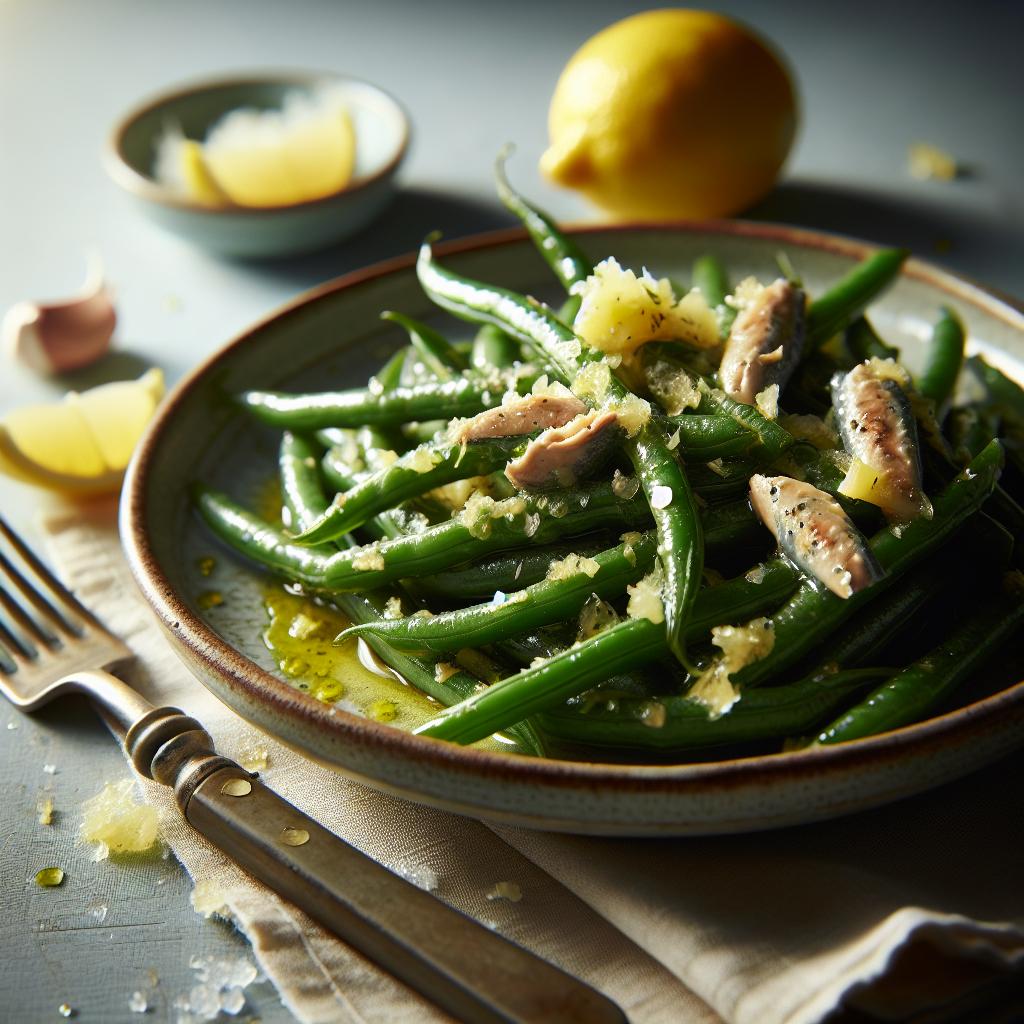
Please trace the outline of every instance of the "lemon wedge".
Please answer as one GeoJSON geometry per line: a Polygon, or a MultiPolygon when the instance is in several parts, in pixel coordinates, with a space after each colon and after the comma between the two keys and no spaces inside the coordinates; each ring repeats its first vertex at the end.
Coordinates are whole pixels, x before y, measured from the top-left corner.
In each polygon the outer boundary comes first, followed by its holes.
{"type": "Polygon", "coordinates": [[[204,158],[202,145],[198,141],[182,138],[180,142],[179,169],[182,188],[189,197],[203,204],[215,207],[226,205],[228,198],[216,182],[211,174],[204,158]]]}
{"type": "Polygon", "coordinates": [[[154,367],[137,380],[110,383],[79,393],[71,392],[61,401],[15,409],[0,420],[0,471],[25,482],[70,494],[86,495],[110,492],[118,488],[135,446],[164,392],[163,373],[154,367]]]}

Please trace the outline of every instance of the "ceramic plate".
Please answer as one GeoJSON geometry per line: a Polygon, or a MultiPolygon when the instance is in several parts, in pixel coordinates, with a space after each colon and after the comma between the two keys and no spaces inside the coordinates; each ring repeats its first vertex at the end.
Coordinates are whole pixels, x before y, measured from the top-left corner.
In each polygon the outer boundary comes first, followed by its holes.
{"type": "MultiPolygon", "coordinates": [[[[704,763],[640,766],[538,759],[432,741],[319,702],[273,674],[273,663],[262,642],[264,578],[230,558],[218,585],[227,599],[219,608],[201,611],[197,597],[205,585],[195,565],[215,545],[189,509],[188,484],[198,478],[248,500],[274,475],[276,437],[232,408],[223,396],[248,388],[303,388],[359,386],[403,338],[393,326],[379,321],[380,310],[395,309],[451,327],[422,296],[410,257],[367,269],[312,291],[239,336],[182,383],[166,401],[131,466],[123,501],[123,536],[136,579],[183,659],[201,680],[239,714],[307,755],[371,786],[466,814],[548,830],[631,835],[703,834],[761,829],[822,819],[898,799],[966,773],[1009,752],[1024,738],[1024,682],[916,726],[836,747],[704,763]]],[[[580,239],[594,258],[614,255],[627,265],[685,278],[694,256],[714,252],[734,277],[776,275],[776,254],[784,249],[814,294],[871,251],[869,245],[796,229],[730,222],[719,224],[589,230],[580,239]]],[[[912,367],[941,304],[952,303],[968,324],[972,347],[1020,378],[1024,357],[1024,313],[973,284],[912,260],[896,284],[871,312],[882,335],[902,347],[912,367]]],[[[548,270],[521,234],[509,232],[458,243],[442,251],[445,264],[472,277],[555,299],[548,270]]]]}

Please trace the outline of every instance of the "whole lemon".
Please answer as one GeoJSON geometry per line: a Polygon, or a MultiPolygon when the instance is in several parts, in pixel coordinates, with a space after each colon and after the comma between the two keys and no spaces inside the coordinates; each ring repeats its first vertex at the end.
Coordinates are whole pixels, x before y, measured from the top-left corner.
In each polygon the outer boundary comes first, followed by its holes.
{"type": "Polygon", "coordinates": [[[689,9],[665,9],[640,13],[613,24],[588,40],[572,57],[561,74],[549,110],[550,146],[541,159],[541,170],[555,183],[578,190],[614,216],[630,218],[705,218],[734,215],[770,190],[793,142],[797,122],[795,90],[781,59],[745,27],[719,14],[689,9]]]}

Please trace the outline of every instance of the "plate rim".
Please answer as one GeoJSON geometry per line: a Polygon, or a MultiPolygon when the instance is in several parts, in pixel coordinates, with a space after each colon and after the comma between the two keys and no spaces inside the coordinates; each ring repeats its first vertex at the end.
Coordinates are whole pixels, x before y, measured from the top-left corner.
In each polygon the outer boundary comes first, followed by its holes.
{"type": "MultiPolygon", "coordinates": [[[[137,448],[126,475],[120,507],[121,541],[135,582],[165,629],[214,675],[252,701],[265,704],[300,732],[316,726],[335,742],[355,740],[451,774],[490,775],[553,786],[603,785],[625,790],[681,792],[692,787],[730,789],[754,775],[763,786],[793,775],[805,777],[809,766],[828,773],[877,766],[909,750],[924,753],[960,733],[977,734],[1015,710],[1024,713],[1024,680],[961,708],[889,732],[833,746],[698,763],[642,764],[572,760],[481,750],[424,737],[339,710],[295,689],[286,690],[278,679],[229,644],[193,612],[163,572],[145,534],[148,472],[162,439],[176,419],[176,410],[202,381],[264,329],[326,297],[415,267],[416,251],[373,263],[311,288],[263,315],[212,353],[178,383],[163,402],[137,448]]],[[[569,234],[614,234],[649,231],[712,234],[774,241],[859,259],[885,247],[851,237],[792,225],[739,221],[682,221],[568,225],[569,234]]],[[[1024,332],[1024,302],[913,256],[904,266],[903,275],[932,286],[1024,332]]],[[[527,231],[514,226],[435,244],[439,257],[456,256],[528,241],[527,231]]],[[[303,748],[304,755],[324,762],[324,753],[303,748]]]]}

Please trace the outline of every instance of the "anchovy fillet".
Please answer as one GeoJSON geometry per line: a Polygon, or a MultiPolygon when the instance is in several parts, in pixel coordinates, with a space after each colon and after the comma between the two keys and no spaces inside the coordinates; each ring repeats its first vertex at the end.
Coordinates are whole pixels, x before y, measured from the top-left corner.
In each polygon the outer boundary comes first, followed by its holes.
{"type": "Polygon", "coordinates": [[[752,405],[758,393],[775,383],[783,390],[799,360],[804,341],[806,298],[803,289],[786,280],[780,279],[766,287],[757,299],[738,314],[729,333],[719,370],[720,387],[734,400],[752,405]]]}
{"type": "Polygon", "coordinates": [[[832,378],[831,389],[836,422],[845,450],[854,458],[876,474],[875,486],[868,492],[854,494],[879,506],[888,518],[905,522],[930,513],[931,507],[922,490],[922,476],[916,421],[906,394],[897,381],[886,375],[869,359],[846,373],[838,373],[832,378]]]}
{"type": "Polygon", "coordinates": [[[552,486],[570,486],[603,460],[617,435],[617,415],[613,412],[595,410],[580,416],[564,426],[547,430],[528,444],[524,453],[507,464],[505,475],[518,489],[540,489],[552,486]]]}
{"type": "Polygon", "coordinates": [[[783,553],[799,567],[819,581],[828,589],[844,599],[874,583],[884,575],[865,539],[833,497],[807,483],[783,476],[769,477],[754,475],[750,481],[750,501],[755,512],[776,538],[783,553]]]}
{"type": "Polygon", "coordinates": [[[482,412],[461,424],[455,439],[461,442],[492,438],[524,435],[549,428],[562,426],[587,410],[585,404],[571,393],[560,395],[543,395],[531,394],[482,412]]]}

